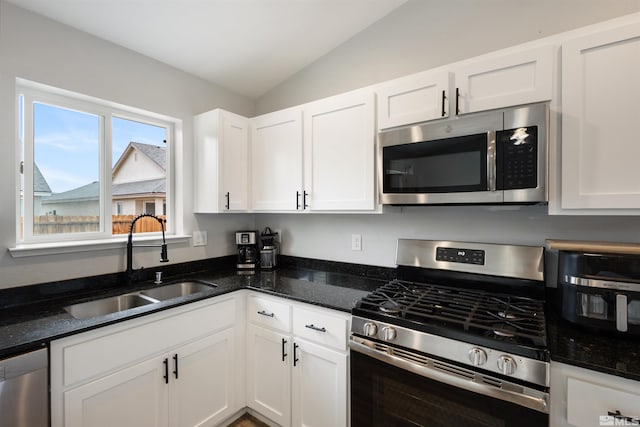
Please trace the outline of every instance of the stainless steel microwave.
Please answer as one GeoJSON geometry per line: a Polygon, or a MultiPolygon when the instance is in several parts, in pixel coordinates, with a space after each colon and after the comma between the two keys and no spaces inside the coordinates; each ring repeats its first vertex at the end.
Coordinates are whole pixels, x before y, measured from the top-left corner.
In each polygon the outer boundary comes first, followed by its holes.
{"type": "Polygon", "coordinates": [[[499,204],[503,203],[526,204],[544,203],[548,201],[547,178],[547,167],[549,108],[547,103],[534,104],[460,116],[447,120],[437,121],[385,130],[378,134],[378,185],[381,203],[395,205],[436,204],[499,204]]]}

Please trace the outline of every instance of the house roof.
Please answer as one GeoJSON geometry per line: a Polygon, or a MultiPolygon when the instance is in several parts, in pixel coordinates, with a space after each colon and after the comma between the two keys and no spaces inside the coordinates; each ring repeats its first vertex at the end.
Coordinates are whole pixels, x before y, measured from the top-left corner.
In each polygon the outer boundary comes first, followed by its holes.
{"type": "MultiPolygon", "coordinates": [[[[166,179],[163,178],[149,180],[123,183],[112,185],[112,197],[117,198],[146,195],[161,194],[166,194],[166,179]]],[[[61,193],[55,193],[50,196],[43,199],[42,204],[63,203],[97,200],[99,199],[99,182],[92,182],[92,183],[61,193]]],[[[132,141],[123,152],[113,169],[114,174],[119,166],[123,163],[124,159],[134,150],[139,152],[146,156],[161,168],[166,171],[166,148],[132,141]]],[[[44,185],[51,191],[48,185],[40,173],[36,166],[36,171],[42,178],[44,185]]]]}
{"type": "Polygon", "coordinates": [[[158,146],[131,141],[120,157],[117,161],[112,170],[112,174],[116,174],[118,169],[124,162],[124,161],[133,150],[138,151],[155,163],[164,171],[166,171],[166,147],[158,146]]]}
{"type": "Polygon", "coordinates": [[[52,192],[50,187],[37,165],[34,162],[34,193],[46,193],[50,194],[52,192]]]}
{"type": "Polygon", "coordinates": [[[49,197],[43,199],[41,204],[72,202],[85,201],[98,200],[99,196],[99,185],[97,181],[91,183],[65,192],[55,193],[49,197]]]}
{"type": "MultiPolygon", "coordinates": [[[[155,179],[151,180],[143,181],[119,184],[112,185],[112,197],[117,198],[121,198],[127,196],[136,196],[156,194],[166,194],[166,179],[155,179]]],[[[63,203],[98,200],[99,196],[99,186],[98,182],[93,182],[84,186],[61,193],[57,193],[43,199],[42,204],[63,203]]]]}
{"type": "Polygon", "coordinates": [[[158,179],[144,181],[116,184],[112,185],[112,197],[123,196],[128,196],[144,194],[166,194],[166,179],[162,178],[158,179]]]}

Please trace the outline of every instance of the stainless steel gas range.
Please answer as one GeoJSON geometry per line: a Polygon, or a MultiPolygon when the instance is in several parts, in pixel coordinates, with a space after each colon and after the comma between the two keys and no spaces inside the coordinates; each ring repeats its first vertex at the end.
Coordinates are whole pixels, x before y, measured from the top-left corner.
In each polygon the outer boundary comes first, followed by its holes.
{"type": "Polygon", "coordinates": [[[544,309],[544,249],[539,247],[460,242],[399,239],[397,249],[397,278],[360,300],[352,311],[351,348],[351,388],[352,426],[548,426],[549,396],[549,356],[547,348],[544,309]]]}

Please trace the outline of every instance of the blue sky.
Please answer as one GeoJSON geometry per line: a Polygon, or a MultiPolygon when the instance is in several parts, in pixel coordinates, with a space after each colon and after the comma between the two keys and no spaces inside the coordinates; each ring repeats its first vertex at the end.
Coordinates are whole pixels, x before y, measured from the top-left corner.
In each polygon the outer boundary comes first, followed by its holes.
{"type": "MultiPolygon", "coordinates": [[[[42,104],[34,104],[34,159],[54,193],[67,191],[98,180],[99,166],[99,118],[96,116],[42,104]]],[[[145,143],[163,147],[163,141],[166,137],[164,128],[114,117],[112,127],[112,166],[116,162],[130,141],[145,143]]]]}

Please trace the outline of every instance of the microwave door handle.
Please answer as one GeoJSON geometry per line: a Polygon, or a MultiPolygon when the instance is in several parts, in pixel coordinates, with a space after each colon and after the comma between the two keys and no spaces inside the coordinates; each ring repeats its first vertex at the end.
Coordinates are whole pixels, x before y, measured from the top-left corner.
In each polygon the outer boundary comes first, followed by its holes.
{"type": "Polygon", "coordinates": [[[488,190],[493,192],[496,191],[496,131],[492,130],[487,132],[487,174],[488,190]]]}
{"type": "Polygon", "coordinates": [[[618,331],[622,332],[626,332],[628,329],[628,321],[627,317],[628,313],[627,300],[627,296],[623,294],[616,294],[616,327],[618,331]]]}

